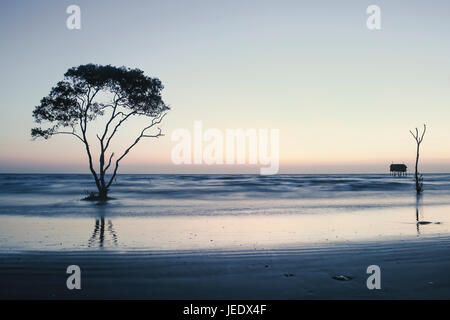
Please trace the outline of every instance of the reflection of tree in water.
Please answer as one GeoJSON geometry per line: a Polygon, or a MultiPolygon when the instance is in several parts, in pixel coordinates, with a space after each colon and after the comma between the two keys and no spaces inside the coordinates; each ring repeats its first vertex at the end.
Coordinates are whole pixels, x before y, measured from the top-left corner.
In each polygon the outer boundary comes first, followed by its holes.
{"type": "Polygon", "coordinates": [[[416,225],[417,233],[418,237],[420,235],[420,231],[419,216],[420,201],[419,198],[421,196],[417,195],[416,200],[416,225]]]}
{"type": "Polygon", "coordinates": [[[97,244],[98,243],[99,247],[103,249],[105,242],[105,229],[107,232],[106,237],[109,233],[112,239],[112,244],[117,247],[118,242],[116,233],[113,227],[112,221],[110,220],[107,221],[107,225],[105,227],[105,220],[103,216],[99,219],[96,219],[95,224],[94,230],[92,235],[88,242],[88,246],[91,247],[97,244]]]}
{"type": "Polygon", "coordinates": [[[417,234],[419,237],[420,233],[420,226],[423,225],[431,224],[431,222],[423,220],[423,214],[421,198],[422,197],[419,193],[416,197],[416,224],[417,234]]]}

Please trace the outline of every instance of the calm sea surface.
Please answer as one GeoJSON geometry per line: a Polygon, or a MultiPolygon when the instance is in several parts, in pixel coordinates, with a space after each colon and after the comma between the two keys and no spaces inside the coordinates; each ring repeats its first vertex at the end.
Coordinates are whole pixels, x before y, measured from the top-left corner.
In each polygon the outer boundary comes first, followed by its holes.
{"type": "Polygon", "coordinates": [[[375,241],[396,238],[448,236],[450,229],[450,174],[424,174],[425,194],[418,200],[415,194],[413,177],[394,177],[382,174],[346,175],[281,175],[271,176],[249,175],[118,175],[109,195],[115,199],[104,205],[80,200],[90,191],[96,191],[91,175],[85,174],[0,174],[0,250],[49,250],[100,249],[186,250],[288,247],[315,244],[360,241],[375,241]]]}

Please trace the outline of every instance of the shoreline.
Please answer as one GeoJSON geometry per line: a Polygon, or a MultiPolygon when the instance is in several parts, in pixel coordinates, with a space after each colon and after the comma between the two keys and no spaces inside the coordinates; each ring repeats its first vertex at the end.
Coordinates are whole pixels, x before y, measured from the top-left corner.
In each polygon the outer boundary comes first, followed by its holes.
{"type": "Polygon", "coordinates": [[[213,250],[181,251],[117,251],[107,250],[85,251],[21,251],[0,253],[0,299],[193,299],[343,299],[450,299],[450,236],[406,241],[385,241],[374,243],[359,243],[272,250],[245,250],[233,251],[213,250]],[[79,265],[82,273],[81,290],[67,290],[66,285],[66,267],[73,264],[79,265]],[[381,269],[381,290],[367,290],[366,281],[369,276],[366,272],[368,265],[379,265],[381,269]],[[352,280],[340,281],[332,278],[341,275],[348,276],[352,280]]]}

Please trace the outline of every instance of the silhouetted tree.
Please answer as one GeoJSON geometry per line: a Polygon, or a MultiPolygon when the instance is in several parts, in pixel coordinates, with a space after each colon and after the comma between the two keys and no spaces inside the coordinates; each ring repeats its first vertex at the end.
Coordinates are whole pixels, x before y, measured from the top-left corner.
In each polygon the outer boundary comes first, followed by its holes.
{"type": "Polygon", "coordinates": [[[413,137],[416,141],[417,146],[416,153],[415,174],[415,178],[416,188],[417,194],[420,194],[423,190],[423,184],[422,180],[423,180],[421,175],[419,175],[418,168],[420,146],[423,140],[426,130],[426,126],[424,123],[424,128],[422,133],[419,137],[419,132],[417,128],[415,130],[415,135],[411,130],[410,132],[413,137]]]}
{"type": "Polygon", "coordinates": [[[108,191],[117,173],[120,162],[141,139],[150,137],[155,138],[162,136],[160,127],[157,132],[150,135],[149,130],[161,122],[169,108],[163,101],[161,97],[161,91],[163,87],[159,79],[145,76],[142,70],[119,67],[88,64],[69,69],[64,75],[64,80],[58,83],[33,111],[34,120],[38,123],[47,123],[51,126],[47,128],[36,127],[30,131],[33,138],[42,137],[46,139],[58,134],[72,135],[82,142],[87,154],[90,171],[94,178],[99,193],[91,196],[91,199],[108,200],[108,191]],[[110,145],[120,126],[129,119],[136,116],[148,118],[148,124],[144,126],[135,140],[116,158],[114,152],[109,152],[110,145]],[[92,146],[89,142],[87,132],[90,123],[100,116],[105,116],[106,125],[96,136],[99,143],[99,158],[98,173],[94,167],[92,146]],[[105,176],[110,169],[108,178],[105,176]]]}

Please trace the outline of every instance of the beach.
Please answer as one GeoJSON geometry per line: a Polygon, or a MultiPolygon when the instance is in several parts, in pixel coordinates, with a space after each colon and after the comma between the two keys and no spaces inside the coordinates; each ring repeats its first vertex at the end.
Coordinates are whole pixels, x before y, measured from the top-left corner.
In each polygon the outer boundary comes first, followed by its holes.
{"type": "Polygon", "coordinates": [[[0,299],[259,299],[450,299],[450,254],[449,237],[427,241],[389,242],[374,244],[353,244],[349,246],[270,251],[194,252],[167,252],[163,253],[147,252],[26,252],[1,254],[0,299]],[[75,263],[80,266],[82,273],[81,290],[68,290],[65,285],[67,266],[75,263]],[[367,277],[366,268],[373,264],[379,265],[381,270],[381,290],[369,290],[366,285],[367,277]],[[346,281],[332,279],[340,274],[353,279],[346,281]]]}
{"type": "Polygon", "coordinates": [[[418,198],[414,194],[412,177],[400,178],[384,175],[284,175],[273,177],[250,175],[120,175],[111,195],[116,199],[102,205],[81,200],[82,190],[92,184],[88,175],[0,175],[3,193],[0,197],[0,299],[450,299],[450,176],[441,174],[424,176],[428,182],[425,196],[418,198]],[[67,268],[72,264],[81,268],[81,290],[70,290],[66,288],[67,268]],[[374,265],[380,268],[380,289],[369,289],[367,268],[374,265]]]}

